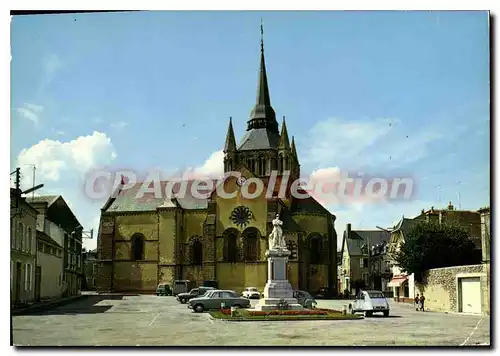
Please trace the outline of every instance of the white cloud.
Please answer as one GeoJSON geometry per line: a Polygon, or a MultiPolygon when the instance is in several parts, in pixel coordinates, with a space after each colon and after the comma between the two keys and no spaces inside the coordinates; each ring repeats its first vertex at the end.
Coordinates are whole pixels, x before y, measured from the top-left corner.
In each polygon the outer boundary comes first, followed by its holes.
{"type": "MultiPolygon", "coordinates": [[[[36,176],[37,182],[42,182],[51,181],[56,182],[63,178],[67,179],[76,173],[80,175],[85,173],[90,169],[94,167],[107,164],[116,158],[116,153],[110,139],[103,133],[94,131],[92,135],[85,136],[81,136],[71,141],[65,142],[47,139],[43,140],[29,148],[23,149],[18,156],[18,165],[24,171],[28,165],[36,165],[36,176]]],[[[26,172],[23,176],[23,183],[28,187],[32,185],[32,175],[26,172]]]]}
{"type": "Polygon", "coordinates": [[[442,137],[442,131],[434,127],[425,127],[417,132],[407,132],[400,120],[387,118],[350,120],[339,118],[333,118],[316,123],[310,130],[308,140],[311,144],[304,148],[305,154],[302,163],[323,167],[335,164],[343,168],[353,169],[387,167],[387,166],[396,167],[419,160],[428,154],[428,144],[442,137]]]}
{"type": "Polygon", "coordinates": [[[223,162],[224,154],[222,150],[212,153],[208,159],[206,159],[204,163],[198,166],[194,167],[187,167],[184,171],[172,174],[172,177],[181,176],[185,179],[210,178],[216,179],[222,177],[224,173],[224,169],[223,162]]]}
{"type": "Polygon", "coordinates": [[[49,55],[45,57],[43,64],[44,72],[45,77],[44,84],[49,84],[54,78],[57,72],[63,67],[63,63],[58,55],[54,54],[49,54],[49,55]]]}
{"type": "Polygon", "coordinates": [[[118,121],[120,122],[112,123],[111,122],[110,126],[115,129],[121,129],[129,125],[127,122],[123,121],[118,121]]]}
{"type": "Polygon", "coordinates": [[[23,118],[33,122],[35,125],[39,123],[40,115],[44,108],[45,107],[28,103],[24,103],[21,107],[15,109],[16,112],[23,118]]]}

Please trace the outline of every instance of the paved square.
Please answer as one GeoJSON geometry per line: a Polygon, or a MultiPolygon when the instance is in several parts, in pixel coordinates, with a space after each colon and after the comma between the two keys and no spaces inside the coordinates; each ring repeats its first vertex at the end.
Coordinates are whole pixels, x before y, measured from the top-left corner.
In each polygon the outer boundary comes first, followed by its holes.
{"type": "MultiPolygon", "coordinates": [[[[157,346],[266,346],[274,345],[294,346],[397,346],[410,345],[433,346],[483,345],[490,343],[490,316],[448,314],[433,312],[417,312],[410,306],[391,303],[391,316],[387,318],[375,316],[361,320],[337,321],[240,322],[212,321],[206,313],[200,314],[193,313],[185,304],[179,304],[173,297],[139,296],[91,295],[70,304],[36,314],[13,317],[14,344],[21,346],[157,346]]],[[[320,300],[317,306],[341,309],[345,301],[320,300]]]]}

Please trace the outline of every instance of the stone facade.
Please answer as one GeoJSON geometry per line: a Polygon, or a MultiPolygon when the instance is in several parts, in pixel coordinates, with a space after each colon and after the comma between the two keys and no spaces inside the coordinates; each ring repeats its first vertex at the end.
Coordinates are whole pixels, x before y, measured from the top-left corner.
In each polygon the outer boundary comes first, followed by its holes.
{"type": "MultiPolygon", "coordinates": [[[[61,257],[63,271],[62,284],[62,296],[72,296],[80,294],[83,274],[82,253],[82,236],[83,228],[76,217],[67,204],[62,196],[57,195],[53,196],[36,196],[26,200],[38,211],[37,222],[37,229],[47,235],[63,248],[62,259],[61,257]]],[[[40,266],[43,272],[44,267],[40,266]]]]}
{"type": "Polygon", "coordinates": [[[300,200],[290,195],[292,180],[300,175],[300,166],[293,136],[290,143],[284,118],[280,133],[274,110],[271,106],[263,53],[262,52],[256,105],[251,112],[246,132],[238,147],[230,119],[224,147],[224,161],[220,163],[225,173],[238,172],[244,179],[231,177],[222,181],[213,181],[204,199],[191,196],[193,181],[173,182],[161,182],[161,191],[171,193],[171,197],[159,198],[147,193],[141,198],[136,198],[141,184],[126,188],[123,181],[116,195],[108,200],[102,210],[98,241],[98,257],[97,290],[102,291],[130,291],[148,293],[154,291],[159,283],[171,283],[175,280],[186,279],[200,285],[209,280],[216,280],[220,288],[241,291],[249,285],[263,290],[267,279],[267,262],[265,254],[272,226],[271,222],[278,212],[283,223],[284,236],[291,253],[288,265],[288,278],[294,288],[315,292],[325,286],[336,295],[337,279],[335,216],[310,196],[300,200]],[[250,199],[240,192],[244,189],[254,193],[255,186],[244,182],[258,178],[264,184],[264,191],[250,199]],[[217,193],[220,187],[232,197],[226,198],[217,193]],[[283,186],[286,196],[276,197],[283,186]],[[272,172],[277,172],[276,182],[272,181],[272,172]],[[183,183],[189,185],[183,192],[183,183]],[[273,197],[266,196],[269,189],[273,197]]]}
{"type": "Polygon", "coordinates": [[[347,291],[352,295],[357,294],[359,288],[369,288],[383,289],[390,276],[386,271],[387,259],[385,255],[380,253],[380,248],[386,245],[390,237],[388,232],[380,230],[352,230],[351,224],[347,224],[344,233],[342,245],[341,256],[342,261],[340,265],[341,276],[340,279],[341,293],[347,291]]]}
{"type": "MultiPolygon", "coordinates": [[[[485,280],[485,273],[483,265],[470,265],[468,266],[461,266],[442,268],[432,269],[425,272],[423,283],[415,283],[415,293],[424,294],[426,299],[425,302],[426,309],[433,311],[455,312],[459,312],[459,303],[458,277],[473,277],[480,276],[482,287],[485,280]]],[[[485,311],[484,305],[482,303],[482,310],[485,311]]]]}
{"type": "Polygon", "coordinates": [[[95,290],[97,283],[97,250],[93,250],[84,252],[83,257],[83,264],[84,280],[82,290],[95,290]]]}
{"type": "Polygon", "coordinates": [[[60,298],[63,293],[63,279],[64,275],[63,270],[63,247],[54,239],[42,231],[37,230],[37,269],[40,274],[40,280],[38,293],[41,300],[47,299],[60,298]]]}
{"type": "Polygon", "coordinates": [[[482,261],[484,269],[484,275],[482,278],[482,293],[483,309],[486,314],[490,314],[490,301],[491,297],[490,286],[490,259],[491,255],[490,250],[490,208],[488,207],[479,210],[481,217],[481,234],[482,256],[482,261]]]}
{"type": "Polygon", "coordinates": [[[10,212],[11,224],[11,248],[10,252],[11,260],[10,266],[11,272],[10,271],[11,301],[12,305],[20,305],[34,302],[36,298],[35,287],[36,257],[36,225],[37,211],[19,194],[17,194],[15,189],[11,189],[11,208],[10,212]]]}

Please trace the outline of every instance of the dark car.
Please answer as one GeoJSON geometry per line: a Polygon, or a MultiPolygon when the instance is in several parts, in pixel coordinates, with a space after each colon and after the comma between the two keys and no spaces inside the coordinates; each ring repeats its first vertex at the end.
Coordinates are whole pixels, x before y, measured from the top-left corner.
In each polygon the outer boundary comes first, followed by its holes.
{"type": "Polygon", "coordinates": [[[299,290],[295,290],[297,291],[294,291],[293,296],[301,306],[308,309],[312,309],[316,306],[317,302],[315,300],[308,292],[299,290]]]}
{"type": "Polygon", "coordinates": [[[251,304],[249,300],[245,298],[239,296],[235,291],[229,290],[213,290],[200,297],[191,299],[187,307],[194,310],[194,312],[200,313],[206,310],[220,309],[223,305],[227,308],[235,307],[236,308],[250,308],[251,304]]]}
{"type": "Polygon", "coordinates": [[[177,299],[180,303],[184,304],[186,303],[193,298],[195,298],[203,296],[206,292],[210,290],[214,290],[214,288],[212,287],[197,287],[199,288],[195,288],[191,289],[188,293],[180,293],[177,295],[177,299]]]}
{"type": "Polygon", "coordinates": [[[172,291],[170,286],[168,284],[162,283],[157,286],[156,293],[157,296],[170,296],[172,295],[172,291]]]}

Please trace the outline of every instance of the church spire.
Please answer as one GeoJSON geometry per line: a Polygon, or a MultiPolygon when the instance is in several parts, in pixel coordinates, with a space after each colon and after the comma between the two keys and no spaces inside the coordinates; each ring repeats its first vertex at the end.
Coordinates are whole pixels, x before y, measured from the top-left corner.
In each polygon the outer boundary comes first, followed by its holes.
{"type": "Polygon", "coordinates": [[[297,154],[296,147],[294,139],[294,136],[292,136],[291,148],[292,154],[298,161],[298,156],[297,154]]]}
{"type": "Polygon", "coordinates": [[[285,117],[283,117],[282,129],[281,131],[280,140],[278,148],[280,149],[284,149],[286,150],[290,148],[289,138],[288,136],[286,124],[285,119],[285,117]]]}
{"type": "Polygon", "coordinates": [[[224,152],[231,152],[236,151],[236,144],[234,132],[232,124],[232,119],[230,116],[230,119],[224,147],[224,152]]]}
{"type": "Polygon", "coordinates": [[[248,126],[247,130],[258,128],[266,128],[277,133],[279,132],[274,110],[271,105],[269,90],[268,85],[264,54],[263,33],[263,25],[261,20],[261,44],[260,67],[257,92],[256,103],[251,112],[250,119],[248,122],[248,126]]]}

